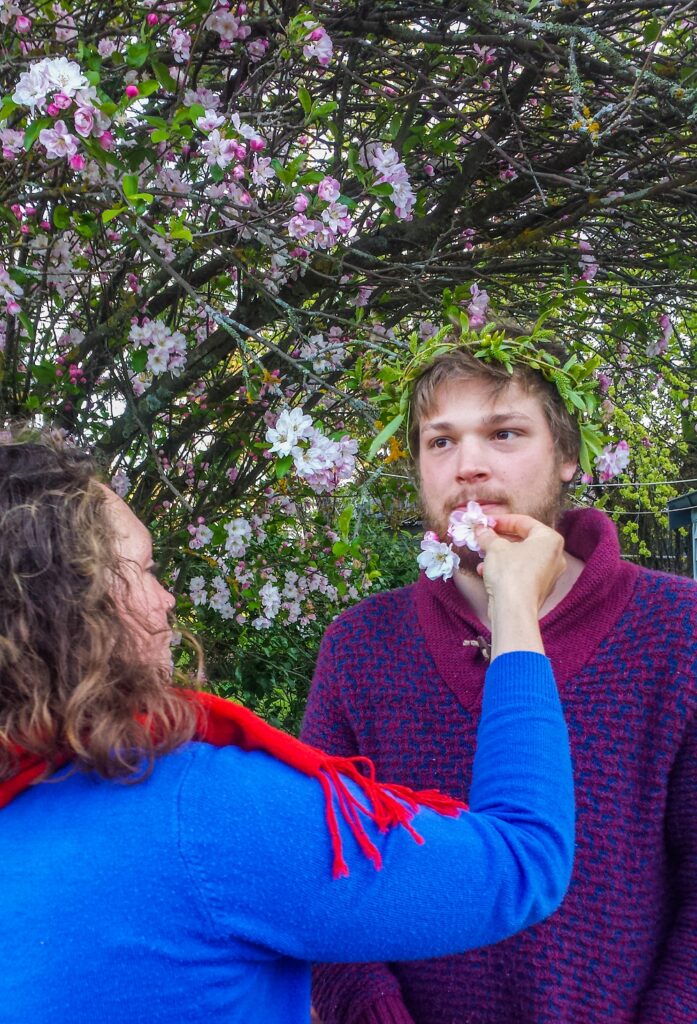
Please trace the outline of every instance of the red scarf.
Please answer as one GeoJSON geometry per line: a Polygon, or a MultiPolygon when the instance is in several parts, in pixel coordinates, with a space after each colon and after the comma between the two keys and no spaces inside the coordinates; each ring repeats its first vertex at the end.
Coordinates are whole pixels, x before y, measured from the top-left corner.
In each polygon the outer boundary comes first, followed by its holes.
{"type": "MultiPolygon", "coordinates": [[[[411,825],[411,820],[419,807],[426,807],[448,816],[455,816],[468,805],[432,790],[416,792],[406,787],[378,784],[373,763],[366,757],[343,758],[329,755],[269,725],[248,709],[216,696],[203,692],[183,691],[189,700],[197,704],[200,712],[195,739],[219,747],[233,745],[247,751],[263,751],[320,782],[325,798],[325,812],[333,850],[333,877],[347,876],[350,872],[344,859],[334,800],[362,850],[378,870],[383,865],[380,852],[368,836],[361,815],[372,820],[381,833],[401,824],[419,844],[424,841],[411,825]],[[353,794],[344,780],[348,778],[362,791],[366,799],[365,804],[353,794]]],[[[19,764],[17,774],[0,784],[0,809],[45,772],[46,761],[18,749],[19,764]]]]}

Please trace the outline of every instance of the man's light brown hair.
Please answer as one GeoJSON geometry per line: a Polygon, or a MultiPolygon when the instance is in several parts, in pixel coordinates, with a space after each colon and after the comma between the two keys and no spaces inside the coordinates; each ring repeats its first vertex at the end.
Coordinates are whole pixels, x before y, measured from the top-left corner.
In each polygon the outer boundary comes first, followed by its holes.
{"type": "MultiPolygon", "coordinates": [[[[408,446],[414,462],[418,467],[421,424],[433,412],[436,393],[442,386],[463,381],[480,380],[489,384],[492,395],[500,395],[515,381],[525,392],[538,397],[551,432],[557,453],[562,461],[578,461],[580,445],[580,432],[577,420],[567,409],[562,398],[554,384],[544,378],[541,373],[523,364],[514,365],[512,374],[499,362],[489,363],[477,358],[470,349],[464,347],[453,349],[437,357],[425,367],[412,386],[409,404],[408,427],[408,446]]],[[[546,343],[543,349],[564,363],[566,356],[562,346],[546,343]]]]}

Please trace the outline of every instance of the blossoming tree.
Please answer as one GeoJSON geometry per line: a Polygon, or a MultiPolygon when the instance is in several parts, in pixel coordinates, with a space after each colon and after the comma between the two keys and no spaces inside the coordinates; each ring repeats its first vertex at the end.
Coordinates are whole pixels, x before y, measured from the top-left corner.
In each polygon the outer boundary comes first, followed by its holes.
{"type": "MultiPolygon", "coordinates": [[[[636,491],[629,484],[697,477],[694,379],[696,118],[693,4],[587,5],[581,2],[424,3],[229,3],[224,0],[0,1],[2,40],[0,278],[3,416],[38,418],[94,447],[119,492],[153,523],[188,620],[198,615],[256,657],[296,662],[287,670],[306,680],[308,641],[287,638],[313,629],[381,578],[376,520],[396,526],[413,507],[394,386],[443,324],[456,321],[477,332],[494,313],[531,324],[541,320],[595,376],[608,422],[608,445],[587,452],[585,486],[624,481],[627,487],[585,493],[620,512],[658,509],[674,491],[663,485],[636,491]]],[[[246,672],[225,655],[217,672],[245,694],[246,672]]],[[[625,516],[633,542],[642,544],[638,520],[625,516]]]]}

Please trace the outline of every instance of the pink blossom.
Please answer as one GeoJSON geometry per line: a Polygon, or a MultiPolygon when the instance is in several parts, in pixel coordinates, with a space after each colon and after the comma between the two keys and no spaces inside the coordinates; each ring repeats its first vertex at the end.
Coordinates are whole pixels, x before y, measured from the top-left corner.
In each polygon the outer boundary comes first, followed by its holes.
{"type": "Polygon", "coordinates": [[[659,326],[662,332],[661,337],[657,340],[649,343],[646,350],[647,356],[652,357],[659,355],[663,355],[667,350],[669,341],[673,333],[673,327],[670,318],[667,314],[662,314],[659,318],[659,326]]]}
{"type": "Polygon", "coordinates": [[[319,64],[324,67],[328,65],[333,54],[333,45],[331,40],[325,29],[321,27],[313,27],[313,22],[307,22],[306,25],[310,30],[303,48],[303,54],[308,59],[314,57],[318,60],[319,64]]]}
{"type": "Polygon", "coordinates": [[[146,20],[147,24],[151,27],[156,26],[159,22],[159,18],[157,14],[152,12],[147,15],[146,20]]]}
{"type": "Polygon", "coordinates": [[[126,97],[130,99],[136,98],[139,94],[139,89],[135,84],[131,84],[126,86],[125,93],[126,97]]]}
{"type": "Polygon", "coordinates": [[[489,304],[489,297],[486,290],[480,290],[475,282],[471,287],[470,292],[472,299],[467,308],[470,329],[475,330],[483,326],[486,321],[486,314],[489,304]]]}
{"type": "Polygon", "coordinates": [[[69,164],[71,168],[76,171],[81,171],[85,169],[86,165],[86,159],[82,154],[76,153],[69,158],[69,164]]]}
{"type": "Polygon", "coordinates": [[[317,195],[320,200],[332,203],[338,199],[340,194],[340,185],[338,181],[332,177],[327,176],[317,185],[317,195]]]}
{"type": "Polygon", "coordinates": [[[607,375],[602,372],[598,374],[598,383],[599,391],[601,395],[606,396],[612,383],[612,379],[607,375]]]}
{"type": "Polygon", "coordinates": [[[460,547],[465,546],[473,551],[480,552],[480,548],[474,531],[477,526],[486,526],[491,527],[495,526],[495,520],[485,514],[479,504],[475,501],[469,501],[465,509],[458,508],[453,511],[449,517],[448,534],[454,544],[460,547]]]}
{"type": "Polygon", "coordinates": [[[97,45],[97,49],[99,53],[104,59],[108,59],[116,50],[117,46],[115,42],[109,39],[101,39],[97,45]]]}
{"type": "Polygon", "coordinates": [[[316,222],[308,218],[302,213],[300,213],[290,219],[287,225],[288,234],[293,238],[301,240],[311,234],[316,230],[317,226],[316,222]]]}
{"type": "Polygon", "coordinates": [[[98,141],[103,149],[109,151],[114,148],[114,138],[111,132],[107,130],[102,133],[98,138],[97,142],[98,141]]]}
{"type": "Polygon", "coordinates": [[[459,556],[452,549],[452,545],[448,545],[439,541],[437,535],[429,530],[420,543],[421,551],[417,559],[419,567],[426,575],[428,579],[435,580],[440,578],[447,580],[452,577],[460,562],[459,556]]]}
{"type": "Polygon", "coordinates": [[[209,165],[216,165],[223,169],[227,167],[235,158],[239,148],[235,140],[227,139],[222,137],[218,129],[214,129],[209,135],[207,140],[203,142],[201,148],[202,152],[206,154],[206,160],[209,165]]]}
{"type": "Polygon", "coordinates": [[[92,132],[94,128],[95,116],[95,112],[94,108],[85,106],[86,107],[80,107],[75,111],[74,118],[74,126],[77,133],[84,137],[88,137],[92,132]]]}
{"type": "Polygon", "coordinates": [[[182,29],[174,27],[169,30],[169,39],[175,61],[178,63],[183,63],[189,60],[192,39],[190,34],[182,29]]]}
{"type": "Polygon", "coordinates": [[[630,455],[628,443],[624,439],[614,447],[609,443],[595,459],[595,466],[601,482],[607,482],[620,475],[628,467],[630,455]]]}
{"type": "Polygon", "coordinates": [[[63,110],[70,108],[73,102],[72,97],[58,91],[53,98],[53,103],[58,109],[63,110]]]}
{"type": "Polygon", "coordinates": [[[18,15],[15,22],[15,29],[18,33],[25,34],[31,31],[32,22],[29,17],[22,15],[18,15]]]}
{"type": "Polygon", "coordinates": [[[39,142],[45,147],[47,156],[51,158],[70,158],[77,152],[78,144],[78,139],[70,134],[64,121],[57,120],[53,129],[42,129],[39,134],[39,142]]]}
{"type": "Polygon", "coordinates": [[[251,61],[253,62],[257,62],[263,58],[269,46],[268,40],[263,38],[259,38],[248,43],[246,49],[251,61]]]}
{"type": "Polygon", "coordinates": [[[300,213],[304,213],[307,208],[309,204],[309,199],[305,194],[301,193],[296,196],[293,207],[296,212],[300,213]]]}

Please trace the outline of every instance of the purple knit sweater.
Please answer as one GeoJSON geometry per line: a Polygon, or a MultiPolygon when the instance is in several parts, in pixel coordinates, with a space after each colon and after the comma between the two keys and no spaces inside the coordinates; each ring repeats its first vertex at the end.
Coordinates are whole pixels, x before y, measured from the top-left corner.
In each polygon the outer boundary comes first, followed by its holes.
{"type": "MultiPolygon", "coordinates": [[[[545,646],[554,667],[570,731],[577,799],[577,851],[573,882],[561,908],[552,918],[497,946],[443,959],[403,963],[319,967],[315,972],[314,1005],[325,1024],[697,1024],[697,588],[692,581],[642,569],[622,561],[613,523],[602,513],[593,509],[566,513],[561,527],[568,551],[587,563],[573,590],[541,622],[545,646]]],[[[303,738],[336,754],[364,754],[374,759],[379,778],[467,797],[486,662],[478,649],[462,641],[491,638],[452,583],[421,577],[415,585],[369,598],[342,614],[329,628],[322,644],[303,729],[303,738]]]]}

